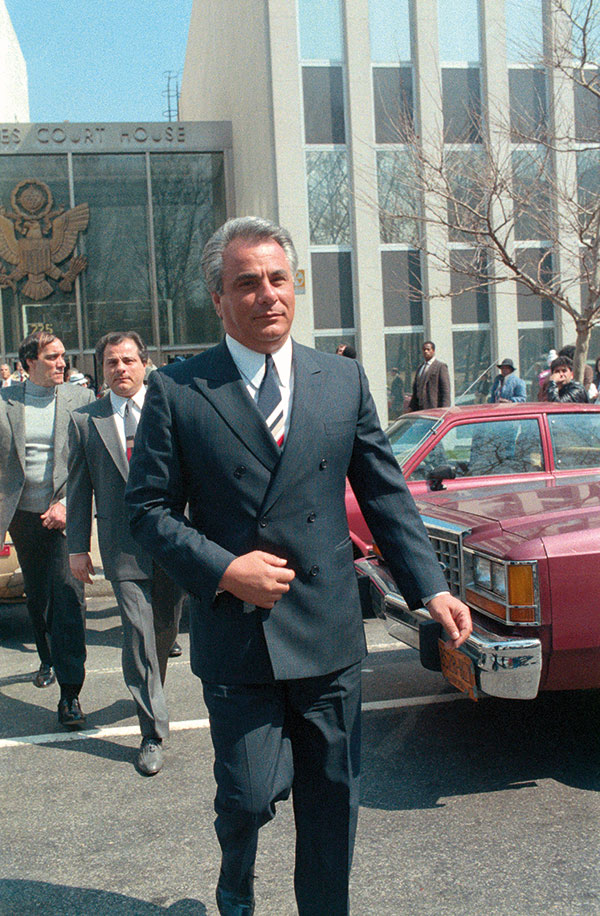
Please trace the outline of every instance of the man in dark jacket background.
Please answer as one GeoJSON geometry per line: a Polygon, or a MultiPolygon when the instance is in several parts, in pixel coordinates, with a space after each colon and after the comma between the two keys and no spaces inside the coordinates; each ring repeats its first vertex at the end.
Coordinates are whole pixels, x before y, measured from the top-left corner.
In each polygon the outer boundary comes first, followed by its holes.
{"type": "Polygon", "coordinates": [[[574,380],[572,360],[566,356],[558,356],[551,364],[551,373],[547,388],[547,400],[551,402],[574,402],[589,403],[587,394],[582,384],[574,380]]]}

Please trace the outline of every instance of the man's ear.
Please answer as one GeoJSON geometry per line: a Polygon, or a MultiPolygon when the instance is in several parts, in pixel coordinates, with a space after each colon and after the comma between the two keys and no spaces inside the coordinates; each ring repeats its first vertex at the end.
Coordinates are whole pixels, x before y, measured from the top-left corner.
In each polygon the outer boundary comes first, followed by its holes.
{"type": "Polygon", "coordinates": [[[211,296],[216,313],[220,319],[222,317],[222,312],[220,302],[220,295],[214,291],[211,296]]]}

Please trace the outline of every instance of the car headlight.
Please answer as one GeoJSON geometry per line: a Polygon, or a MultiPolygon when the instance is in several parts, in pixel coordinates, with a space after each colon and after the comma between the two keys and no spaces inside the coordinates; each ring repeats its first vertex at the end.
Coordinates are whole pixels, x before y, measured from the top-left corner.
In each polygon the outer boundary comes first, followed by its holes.
{"type": "Polygon", "coordinates": [[[491,590],[492,581],[491,562],[490,560],[481,556],[475,555],[473,558],[473,581],[475,585],[486,589],[491,590]]]}
{"type": "Polygon", "coordinates": [[[503,564],[492,562],[491,565],[491,591],[503,598],[506,598],[507,591],[506,582],[506,569],[503,564]]]}

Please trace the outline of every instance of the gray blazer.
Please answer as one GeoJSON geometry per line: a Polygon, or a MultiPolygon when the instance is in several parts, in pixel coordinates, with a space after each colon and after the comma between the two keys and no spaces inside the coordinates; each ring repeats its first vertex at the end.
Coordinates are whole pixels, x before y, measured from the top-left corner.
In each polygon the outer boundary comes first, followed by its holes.
{"type": "MultiPolygon", "coordinates": [[[[26,442],[24,397],[26,384],[14,381],[11,386],[0,389],[0,543],[2,543],[19,503],[25,482],[25,456],[26,442]]],[[[66,491],[68,451],[68,423],[73,410],[95,399],[93,392],[80,386],[63,383],[56,388],[56,406],[54,434],[53,487],[51,505],[64,498],[66,491]]]]}
{"type": "Polygon", "coordinates": [[[294,390],[290,428],[280,453],[224,343],[197,356],[152,373],[131,462],[126,497],[132,508],[132,530],[139,541],[177,583],[192,594],[190,610],[192,671],[212,683],[253,683],[326,674],[359,661],[367,652],[344,499],[346,476],[350,480],[367,522],[410,606],[420,606],[421,598],[448,588],[387,439],[381,429],[361,364],[293,344],[294,390]],[[228,593],[215,594],[223,573],[234,557],[258,548],[285,557],[296,575],[289,591],[269,610],[251,607],[228,593]]]}
{"type": "Polygon", "coordinates": [[[67,490],[69,509],[67,520],[67,539],[69,553],[89,553],[92,522],[92,496],[95,496],[98,536],[105,577],[112,581],[148,579],[152,572],[152,560],[133,539],[129,530],[129,520],[124,499],[125,488],[129,470],[129,465],[115,426],[111,399],[108,395],[74,412],[69,427],[69,468],[67,490]]]}

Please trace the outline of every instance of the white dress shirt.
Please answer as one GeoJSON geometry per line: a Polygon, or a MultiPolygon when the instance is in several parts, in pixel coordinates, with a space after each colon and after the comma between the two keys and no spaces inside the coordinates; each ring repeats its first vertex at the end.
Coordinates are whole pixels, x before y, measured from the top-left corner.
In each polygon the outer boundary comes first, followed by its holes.
{"type": "MultiPolygon", "coordinates": [[[[252,399],[256,402],[258,397],[258,392],[265,373],[265,354],[257,352],[248,348],[227,334],[225,338],[228,349],[252,399]]],[[[280,349],[271,354],[276,371],[276,375],[282,401],[282,406],[285,424],[283,437],[287,437],[290,422],[291,402],[293,391],[292,341],[289,336],[280,349]]]]}
{"type": "Polygon", "coordinates": [[[125,398],[116,394],[111,389],[109,393],[113,410],[113,418],[115,423],[115,427],[124,452],[126,453],[126,442],[124,420],[125,408],[128,400],[133,408],[133,412],[138,421],[144,401],[146,393],[146,386],[142,385],[138,392],[130,398],[125,398]]]}

